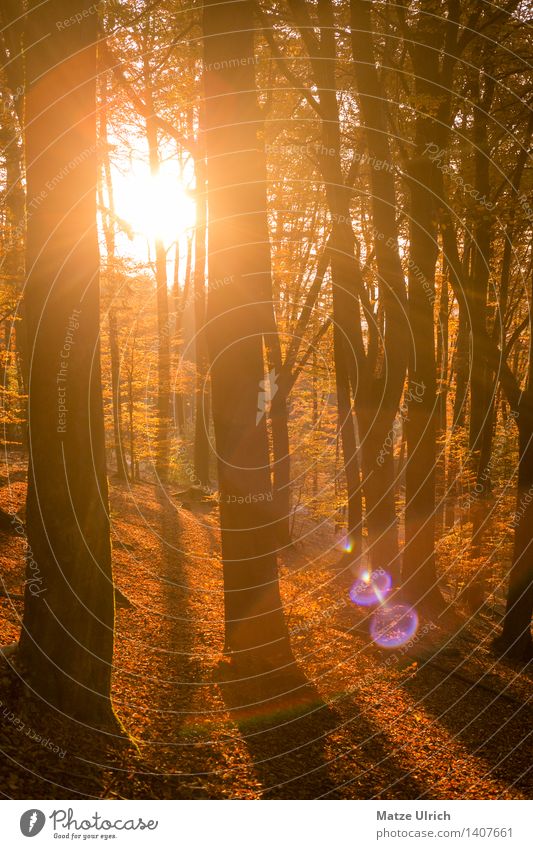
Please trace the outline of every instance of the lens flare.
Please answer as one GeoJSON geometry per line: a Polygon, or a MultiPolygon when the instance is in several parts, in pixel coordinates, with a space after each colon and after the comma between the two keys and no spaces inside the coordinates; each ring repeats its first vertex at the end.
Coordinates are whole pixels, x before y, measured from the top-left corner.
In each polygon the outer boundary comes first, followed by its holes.
{"type": "Polygon", "coordinates": [[[395,604],[389,605],[385,604],[374,613],[370,625],[370,633],[374,642],[382,648],[396,648],[408,642],[415,635],[419,622],[417,612],[413,607],[405,604],[395,604]]]}
{"type": "Polygon", "coordinates": [[[336,544],[336,549],[348,554],[353,553],[353,541],[348,536],[340,538],[336,544]]]}
{"type": "Polygon", "coordinates": [[[351,588],[349,595],[353,603],[362,606],[366,607],[382,603],[392,589],[392,577],[382,569],[370,572],[365,570],[351,588]]]}

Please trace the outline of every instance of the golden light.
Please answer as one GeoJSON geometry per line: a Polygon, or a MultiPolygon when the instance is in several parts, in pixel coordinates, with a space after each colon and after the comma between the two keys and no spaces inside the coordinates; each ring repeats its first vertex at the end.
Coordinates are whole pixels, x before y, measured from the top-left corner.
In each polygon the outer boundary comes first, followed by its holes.
{"type": "MultiPolygon", "coordinates": [[[[195,227],[196,207],[190,191],[183,183],[176,162],[170,161],[162,164],[159,174],[155,177],[151,175],[147,163],[133,161],[127,170],[114,175],[115,204],[117,216],[131,226],[134,237],[129,246],[129,252],[141,259],[140,253],[146,255],[146,246],[148,241],[151,251],[156,240],[161,240],[167,249],[174,243],[183,239],[195,227]]],[[[125,253],[128,247],[124,245],[125,253]]]]}

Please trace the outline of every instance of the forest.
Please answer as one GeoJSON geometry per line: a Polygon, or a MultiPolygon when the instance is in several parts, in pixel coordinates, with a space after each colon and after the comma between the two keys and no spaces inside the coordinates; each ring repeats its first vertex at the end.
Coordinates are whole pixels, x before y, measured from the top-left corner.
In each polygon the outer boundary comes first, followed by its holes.
{"type": "Polygon", "coordinates": [[[523,0],[0,0],[0,796],[9,799],[532,799],[533,429],[533,4],[523,0]]]}

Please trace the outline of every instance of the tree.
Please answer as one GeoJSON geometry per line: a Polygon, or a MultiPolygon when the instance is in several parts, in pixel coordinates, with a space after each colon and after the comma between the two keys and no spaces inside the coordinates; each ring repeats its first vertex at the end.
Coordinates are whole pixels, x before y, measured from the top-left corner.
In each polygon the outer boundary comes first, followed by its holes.
{"type": "Polygon", "coordinates": [[[29,440],[30,460],[27,505],[28,558],[23,625],[19,650],[35,692],[66,715],[91,724],[108,724],[113,718],[110,693],[114,627],[114,605],[99,356],[99,260],[96,226],[97,144],[95,119],[97,18],[88,0],[29,2],[26,42],[25,140],[27,189],[27,279],[25,291],[29,344],[29,440]],[[62,24],[78,14],[80,23],[62,24]]]}
{"type": "Polygon", "coordinates": [[[259,117],[255,88],[253,3],[220,0],[204,5],[204,59],[205,113],[208,195],[208,247],[209,281],[207,325],[211,368],[213,414],[217,451],[225,599],[226,645],[239,659],[251,658],[277,664],[291,661],[290,646],[280,599],[273,528],[272,495],[265,409],[261,393],[265,378],[263,336],[267,332],[262,305],[265,293],[270,291],[271,260],[266,210],[266,184],[258,145],[259,117]]]}
{"type": "Polygon", "coordinates": [[[362,433],[369,443],[366,452],[366,488],[368,507],[367,520],[370,540],[376,552],[375,564],[378,568],[397,563],[398,549],[394,495],[394,459],[391,451],[381,453],[382,462],[377,462],[388,430],[393,426],[406,369],[407,313],[404,277],[400,257],[396,216],[397,199],[392,161],[392,152],[383,100],[380,95],[380,83],[376,64],[371,3],[360,0],[351,0],[351,34],[355,75],[369,161],[383,164],[370,169],[370,197],[377,270],[381,300],[386,314],[386,334],[384,342],[388,379],[383,380],[381,397],[370,405],[364,402],[360,417],[363,424],[362,433]]]}
{"type": "MultiPolygon", "coordinates": [[[[158,358],[157,371],[158,389],[157,410],[158,414],[155,453],[155,466],[158,477],[164,484],[168,480],[170,412],[170,333],[167,272],[167,252],[162,239],[158,236],[155,241],[155,271],[157,298],[158,336],[158,358]]],[[[151,13],[145,25],[141,42],[142,48],[143,79],[144,87],[144,100],[147,110],[145,118],[146,138],[148,147],[150,170],[153,178],[158,179],[160,172],[160,159],[158,129],[155,114],[154,92],[150,60],[153,43],[151,28],[151,13]]]]}
{"type": "MultiPolygon", "coordinates": [[[[204,486],[209,486],[209,462],[210,458],[209,429],[208,355],[205,323],[206,309],[206,241],[207,189],[205,175],[205,157],[202,143],[200,143],[201,150],[195,159],[196,195],[196,213],[194,278],[193,282],[194,296],[195,348],[196,373],[195,378],[195,425],[194,448],[194,468],[196,479],[204,486]]],[[[203,140],[202,120],[200,117],[199,137],[203,140]]]]}
{"type": "Polygon", "coordinates": [[[107,118],[108,100],[108,74],[103,74],[101,80],[100,92],[101,106],[99,114],[99,144],[102,151],[102,166],[99,170],[98,179],[98,196],[106,247],[106,262],[111,298],[111,302],[108,309],[108,320],[111,386],[115,461],[117,478],[124,483],[128,478],[126,459],[124,455],[122,417],[122,398],[120,374],[120,356],[118,340],[118,323],[117,310],[114,301],[120,276],[117,272],[115,226],[116,215],[109,149],[107,118]],[[107,196],[107,209],[104,203],[104,182],[107,196]]]}
{"type": "Polygon", "coordinates": [[[0,14],[1,31],[0,40],[0,57],[2,66],[1,87],[1,117],[0,127],[2,156],[5,169],[5,210],[3,219],[0,270],[0,284],[2,291],[2,319],[4,323],[5,352],[1,367],[0,390],[5,442],[8,444],[19,441],[25,446],[26,432],[27,354],[24,343],[25,339],[24,318],[21,294],[24,275],[25,221],[25,193],[23,181],[23,164],[22,135],[24,75],[22,56],[22,18],[15,3],[9,1],[4,4],[0,14]]]}
{"type": "MultiPolygon", "coordinates": [[[[361,520],[359,474],[354,461],[355,434],[351,433],[353,404],[357,418],[362,460],[362,488],[365,500],[369,553],[372,564],[382,569],[384,565],[399,577],[397,524],[394,497],[393,458],[387,454],[383,463],[378,462],[383,445],[392,427],[402,392],[405,374],[407,326],[405,306],[405,285],[399,264],[389,261],[395,250],[379,248],[378,278],[379,282],[379,313],[386,318],[382,329],[365,284],[359,259],[361,246],[354,222],[352,205],[356,189],[353,184],[354,170],[351,166],[344,172],[344,151],[340,101],[337,90],[338,52],[341,48],[336,35],[336,7],[328,0],[321,0],[316,7],[316,24],[313,18],[313,8],[300,0],[290,0],[289,6],[309,61],[309,82],[302,81],[301,72],[295,73],[288,67],[287,57],[293,53],[287,48],[282,52],[271,35],[266,35],[283,74],[319,118],[321,146],[317,157],[331,219],[330,250],[333,299],[334,345],[341,348],[335,352],[339,413],[348,494],[348,534],[351,538],[352,559],[356,562],[360,551],[359,540],[361,520]],[[388,263],[384,276],[384,260],[388,263]]],[[[383,222],[390,196],[386,181],[370,178],[377,236],[379,221],[383,222]]],[[[370,72],[360,78],[364,104],[368,104],[366,86],[371,78],[370,72]]],[[[373,126],[375,115],[368,115],[370,133],[366,143],[374,146],[373,126]]]]}

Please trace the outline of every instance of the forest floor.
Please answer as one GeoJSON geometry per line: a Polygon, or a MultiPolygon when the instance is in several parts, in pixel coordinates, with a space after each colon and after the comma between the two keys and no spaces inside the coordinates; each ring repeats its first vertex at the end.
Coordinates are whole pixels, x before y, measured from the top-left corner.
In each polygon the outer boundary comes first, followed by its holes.
{"type": "MultiPolygon", "coordinates": [[[[262,690],[261,679],[240,690],[241,699],[235,699],[223,653],[223,591],[216,514],[198,515],[176,506],[169,495],[149,484],[111,485],[113,554],[116,584],[133,605],[118,608],[113,693],[116,711],[136,747],[70,725],[37,702],[7,659],[0,666],[0,785],[3,798],[188,798],[299,798],[464,799],[531,798],[533,786],[531,732],[532,726],[532,669],[497,661],[488,648],[498,622],[489,610],[472,617],[451,608],[433,619],[421,618],[414,645],[390,651],[379,649],[368,636],[368,613],[349,602],[350,570],[340,564],[327,532],[318,529],[281,556],[281,585],[292,645],[302,675],[282,680],[276,699],[262,690]]],[[[23,584],[23,540],[0,533],[0,567],[4,594],[0,599],[0,646],[16,642],[20,628],[23,584]]],[[[23,467],[0,477],[0,505],[6,510],[21,510],[25,498],[23,467]]]]}

